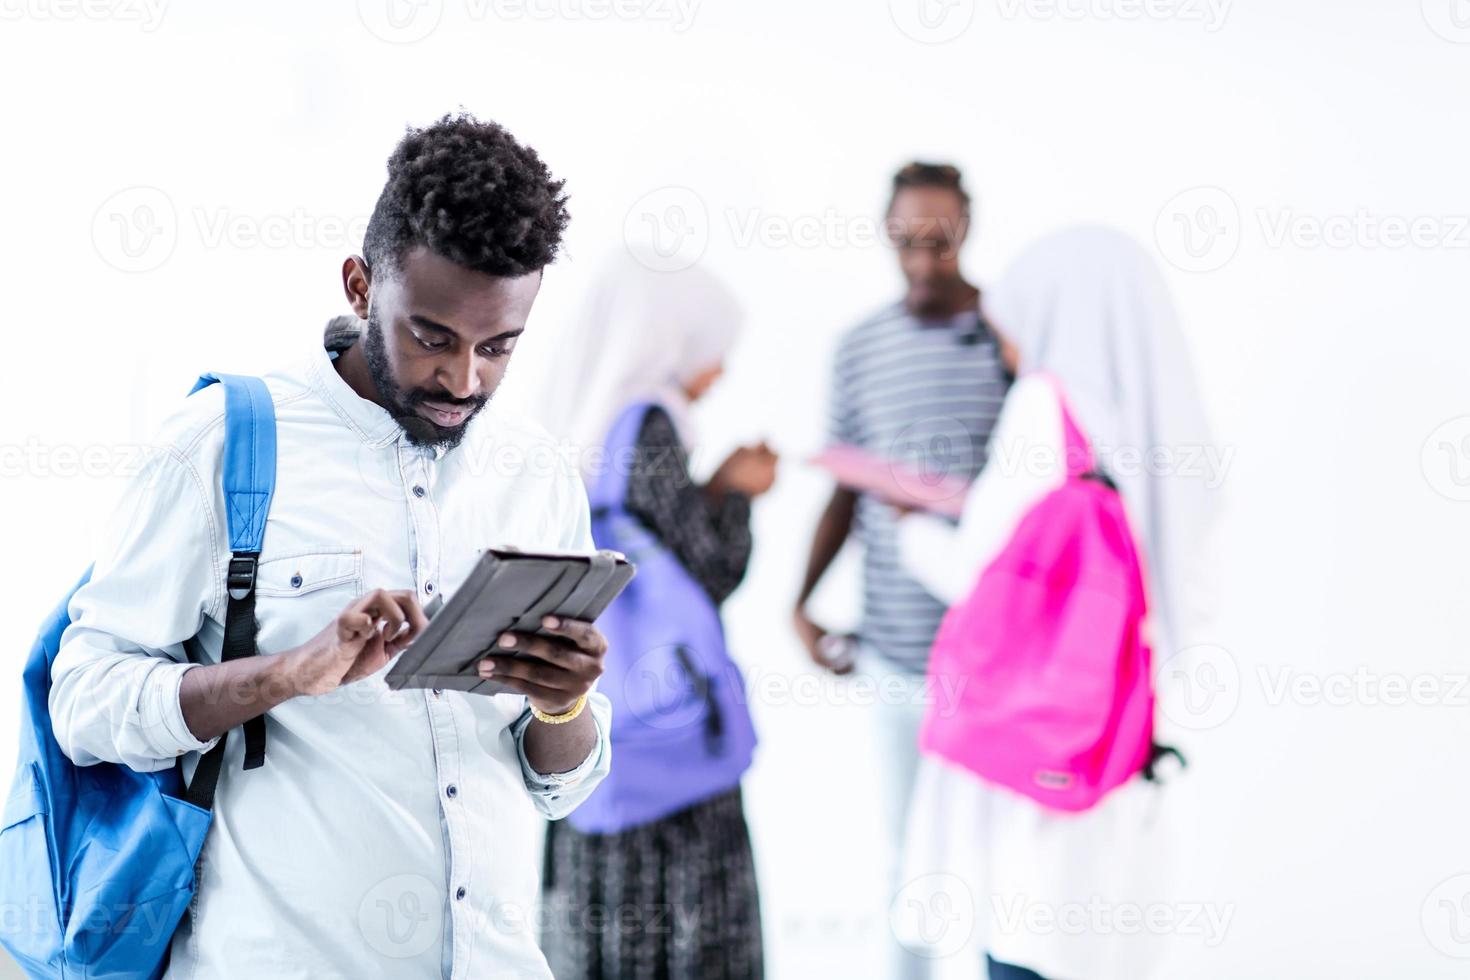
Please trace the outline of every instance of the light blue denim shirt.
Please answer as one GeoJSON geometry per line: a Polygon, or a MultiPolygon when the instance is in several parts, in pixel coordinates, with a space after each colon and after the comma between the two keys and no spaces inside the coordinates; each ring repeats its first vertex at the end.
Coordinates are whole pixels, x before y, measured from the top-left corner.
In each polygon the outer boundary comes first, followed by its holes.
{"type": "MultiPolygon", "coordinates": [[[[243,739],[230,737],[191,915],[174,936],[167,978],[550,976],[534,936],[541,819],[564,816],[589,795],[608,770],[610,707],[601,693],[588,698],[600,741],[576,770],[546,776],[529,765],[522,743],[532,717],[522,696],[388,688],[384,670],[323,696],[292,698],[270,711],[266,765],[243,772],[243,739]]],[[[303,644],[369,588],[414,589],[423,600],[452,595],[485,547],[593,551],[586,498],[579,479],[542,430],[491,403],[472,421],[463,443],[448,452],[412,445],[386,410],[358,396],[336,373],[327,351],[317,346],[297,366],[266,375],[278,419],[278,476],[258,571],[256,610],[262,656],[303,644]]],[[[224,392],[215,386],[180,401],[111,521],[90,582],[77,592],[53,672],[51,711],[58,742],[77,764],[115,761],[145,772],[192,760],[215,743],[196,740],[185,725],[178,699],[180,676],[191,668],[182,643],[195,635],[203,662],[217,663],[222,643],[227,548],[220,477],[224,392]]]]}

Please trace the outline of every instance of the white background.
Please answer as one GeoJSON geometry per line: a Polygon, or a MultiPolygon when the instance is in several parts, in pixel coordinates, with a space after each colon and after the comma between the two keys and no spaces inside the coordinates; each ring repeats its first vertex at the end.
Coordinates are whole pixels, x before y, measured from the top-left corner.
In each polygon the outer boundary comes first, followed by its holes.
{"type": "MultiPolygon", "coordinates": [[[[757,508],[758,547],[747,583],[726,607],[734,650],[754,674],[786,684],[807,673],[786,615],[825,483],[798,461],[821,441],[828,355],[838,333],[900,289],[894,260],[871,236],[893,168],[913,157],[954,160],[977,196],[977,225],[964,264],[982,284],[1031,238],[1063,221],[1103,220],[1125,228],[1158,252],[1177,297],[1221,444],[1230,453],[1210,675],[1173,680],[1213,685],[1221,698],[1190,745],[1194,764],[1172,799],[1185,855],[1174,868],[1182,896],[1233,915],[1223,941],[1174,934],[1167,977],[1463,977],[1470,954],[1470,876],[1464,743],[1470,732],[1465,635],[1470,535],[1470,334],[1467,330],[1470,7],[1461,0],[1241,0],[1212,10],[1202,2],[923,0],[806,3],[712,0],[680,8],[661,0],[403,3],[395,29],[384,1],[230,5],[0,0],[0,186],[3,352],[0,592],[13,633],[0,683],[0,767],[11,765],[19,668],[36,624],[86,565],[128,456],[203,370],[260,371],[297,352],[342,305],[338,272],[373,204],[401,129],[463,105],[535,146],[572,192],[569,258],[551,269],[504,398],[526,400],[596,261],[653,220],[734,285],[749,310],[748,332],[703,417],[707,463],[737,440],[765,436],[788,455],[777,489],[757,508]],[[1420,244],[1386,245],[1371,226],[1423,218],[1420,244]],[[1307,237],[1321,225],[1347,236],[1329,246],[1307,237]],[[1288,679],[1329,688],[1277,696],[1288,679]],[[1420,685],[1408,699],[1382,682],[1420,685]]],[[[748,784],[772,977],[875,976],[887,927],[866,711],[832,684],[815,696],[757,698],[763,748],[748,784]]],[[[851,556],[821,596],[830,619],[854,618],[851,556]]]]}

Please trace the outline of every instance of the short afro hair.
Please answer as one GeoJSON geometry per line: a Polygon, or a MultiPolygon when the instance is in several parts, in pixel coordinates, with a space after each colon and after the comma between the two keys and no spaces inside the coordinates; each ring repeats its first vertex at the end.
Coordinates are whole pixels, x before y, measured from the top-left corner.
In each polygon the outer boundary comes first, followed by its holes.
{"type": "Polygon", "coordinates": [[[893,177],[889,206],[891,212],[894,200],[902,190],[910,188],[937,188],[949,190],[958,196],[964,216],[969,217],[971,200],[963,185],[961,171],[952,164],[915,161],[902,167],[893,177]]]}
{"type": "Polygon", "coordinates": [[[556,180],[534,150],[518,143],[503,127],[463,112],[446,115],[428,128],[409,129],[388,160],[388,178],[367,226],[363,254],[372,273],[395,274],[406,251],[420,245],[459,265],[497,277],[516,277],[537,271],[554,261],[569,219],[562,180],[556,180]]]}

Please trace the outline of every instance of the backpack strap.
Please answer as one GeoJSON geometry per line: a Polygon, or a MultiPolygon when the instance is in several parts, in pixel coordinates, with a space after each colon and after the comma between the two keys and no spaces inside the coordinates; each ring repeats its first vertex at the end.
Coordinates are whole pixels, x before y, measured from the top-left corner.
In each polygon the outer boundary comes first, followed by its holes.
{"type": "Polygon", "coordinates": [[[1171,756],[1176,759],[1181,769],[1187,767],[1188,763],[1183,754],[1175,747],[1161,744],[1155,741],[1151,741],[1149,755],[1145,761],[1141,771],[1144,779],[1151,782],[1160,782],[1157,770],[1158,763],[1163,759],[1171,756]]]}
{"type": "Polygon", "coordinates": [[[589,502],[595,516],[603,516],[624,510],[628,480],[636,463],[637,441],[648,412],[656,406],[655,402],[645,400],[627,404],[614,420],[603,442],[602,468],[588,488],[589,502]]]}
{"type": "Polygon", "coordinates": [[[1096,481],[1116,492],[1117,486],[1113,479],[1098,467],[1089,439],[1084,435],[1071,410],[1066,393],[1059,380],[1054,375],[1042,374],[1052,387],[1060,407],[1064,433],[1066,470],[1068,479],[1084,479],[1096,481]]]}
{"type": "MultiPolygon", "coordinates": [[[[227,574],[228,601],[225,616],[222,662],[256,654],[255,585],[266,520],[274,490],[276,466],[276,439],[274,405],[264,381],[248,376],[209,373],[201,376],[190,394],[216,383],[224,385],[226,406],[222,482],[231,557],[227,574]]],[[[199,760],[186,797],[189,802],[210,810],[223,761],[227,734],[199,760]]],[[[258,768],[264,764],[266,737],[265,718],[262,714],[243,723],[245,738],[244,770],[258,768]]]]}

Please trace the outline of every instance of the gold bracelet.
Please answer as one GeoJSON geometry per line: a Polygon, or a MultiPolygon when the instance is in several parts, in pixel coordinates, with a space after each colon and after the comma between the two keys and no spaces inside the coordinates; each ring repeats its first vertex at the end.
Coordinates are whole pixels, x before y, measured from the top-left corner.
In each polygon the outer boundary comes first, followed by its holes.
{"type": "Polygon", "coordinates": [[[533,704],[529,706],[534,717],[542,723],[556,725],[568,723],[575,720],[584,710],[588,695],[584,694],[578,698],[571,708],[560,714],[550,714],[543,711],[533,704]]]}

